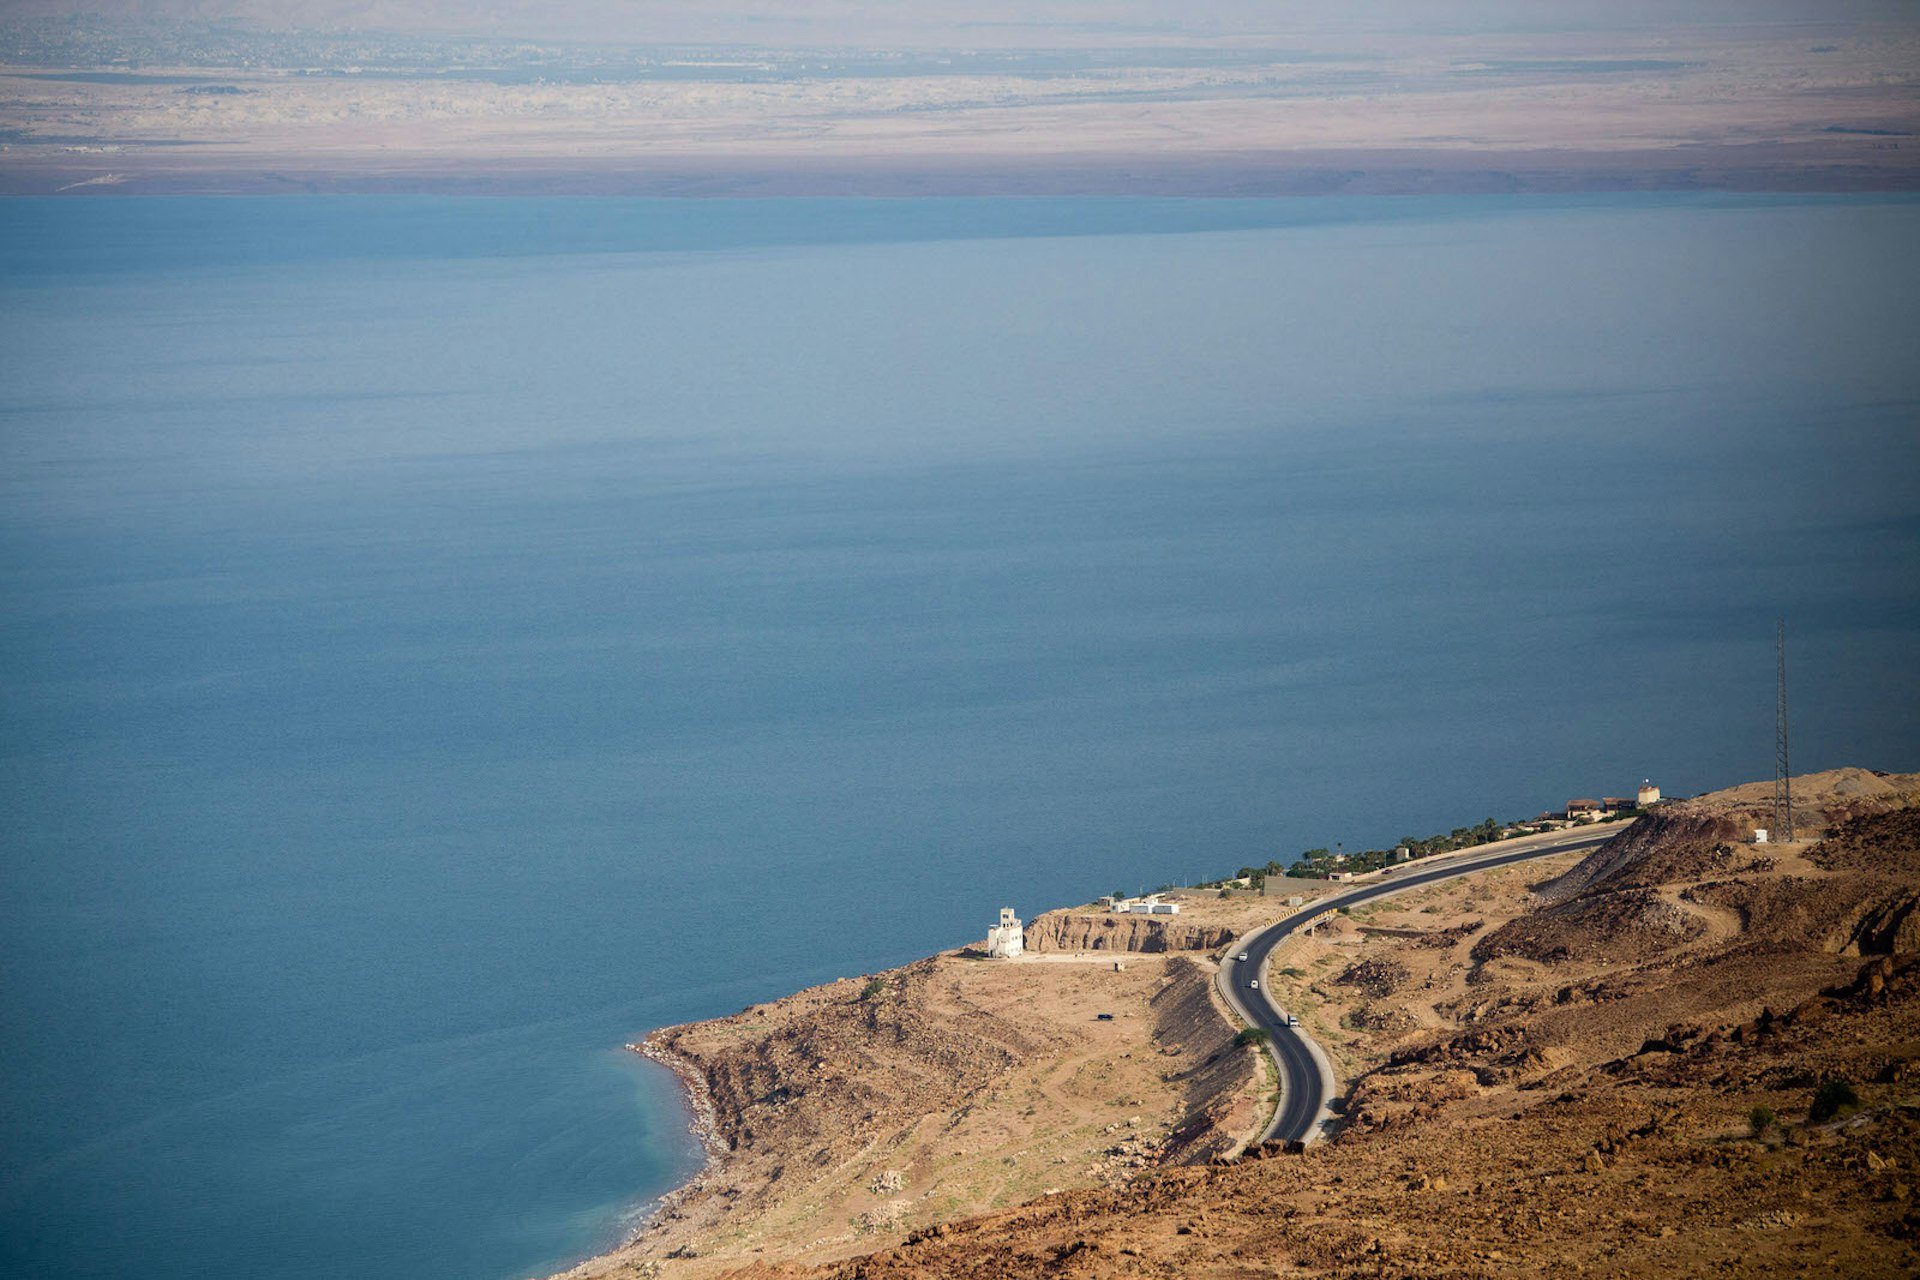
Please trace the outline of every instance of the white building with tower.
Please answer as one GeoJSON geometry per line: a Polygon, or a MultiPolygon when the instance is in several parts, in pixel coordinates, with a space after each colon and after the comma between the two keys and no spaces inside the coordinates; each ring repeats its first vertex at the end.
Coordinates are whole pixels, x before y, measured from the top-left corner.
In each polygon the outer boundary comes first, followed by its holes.
{"type": "Polygon", "coordinates": [[[1646,780],[1641,784],[1636,797],[1636,807],[1646,809],[1659,802],[1661,798],[1660,788],[1652,784],[1650,780],[1646,780]]]}
{"type": "Polygon", "coordinates": [[[1024,950],[1024,930],[1022,921],[1016,916],[1013,907],[1002,907],[999,913],[999,923],[989,929],[986,940],[988,957],[1011,958],[1021,955],[1024,950]]]}

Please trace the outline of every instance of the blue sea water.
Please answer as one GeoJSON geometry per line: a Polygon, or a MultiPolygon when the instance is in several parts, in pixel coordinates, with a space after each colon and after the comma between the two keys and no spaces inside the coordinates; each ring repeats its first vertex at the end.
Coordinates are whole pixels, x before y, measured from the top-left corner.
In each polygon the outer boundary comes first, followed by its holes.
{"type": "Polygon", "coordinates": [[[977,938],[1003,903],[1029,912],[1333,844],[1369,845],[1655,781],[1681,794],[1766,776],[1773,765],[1773,619],[1789,620],[1797,767],[1919,768],[1920,202],[1905,198],[1658,197],[1268,201],[0,201],[0,1086],[0,1271],[15,1277],[498,1279],[542,1273],[603,1246],[698,1161],[671,1078],[619,1049],[641,1033],[977,938]]]}

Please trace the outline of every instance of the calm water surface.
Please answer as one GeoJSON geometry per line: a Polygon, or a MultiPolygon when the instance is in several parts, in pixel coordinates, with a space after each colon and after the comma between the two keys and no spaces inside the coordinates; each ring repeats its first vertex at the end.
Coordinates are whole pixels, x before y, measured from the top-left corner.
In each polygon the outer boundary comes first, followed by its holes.
{"type": "Polygon", "coordinates": [[[671,1079],[618,1050],[639,1033],[976,938],[1002,903],[1030,911],[1332,844],[1367,845],[1656,781],[1680,793],[1766,776],[1772,764],[1772,619],[1792,629],[1797,765],[1919,769],[1920,201],[1728,197],[1248,202],[45,201],[0,203],[0,892],[0,1270],[19,1277],[508,1279],[600,1248],[695,1162],[671,1079]]]}

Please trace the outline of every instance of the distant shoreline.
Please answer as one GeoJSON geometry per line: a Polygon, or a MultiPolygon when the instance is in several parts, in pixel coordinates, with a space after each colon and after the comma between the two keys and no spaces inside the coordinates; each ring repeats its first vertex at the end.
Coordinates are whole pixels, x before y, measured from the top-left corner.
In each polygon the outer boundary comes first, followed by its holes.
{"type": "Polygon", "coordinates": [[[1766,144],[1616,151],[1432,151],[1376,150],[1157,154],[785,156],[471,157],[416,155],[273,155],[131,145],[119,150],[73,151],[19,144],[0,154],[0,196],[359,194],[664,197],[1011,197],[1016,196],[1265,197],[1396,195],[1584,194],[1650,192],[1894,193],[1920,191],[1920,146],[1870,150],[1867,140],[1837,137],[1833,144],[1766,144]]]}

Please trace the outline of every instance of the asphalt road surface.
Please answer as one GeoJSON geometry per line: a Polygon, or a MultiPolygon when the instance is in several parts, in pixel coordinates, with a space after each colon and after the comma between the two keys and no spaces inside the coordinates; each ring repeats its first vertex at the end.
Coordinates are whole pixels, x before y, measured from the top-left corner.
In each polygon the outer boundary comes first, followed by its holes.
{"type": "Polygon", "coordinates": [[[1226,979],[1230,991],[1251,1022],[1271,1033],[1270,1047],[1280,1070],[1281,1104],[1271,1125],[1261,1137],[1265,1140],[1304,1140],[1312,1133],[1327,1099],[1325,1082],[1304,1034],[1287,1026],[1285,1013],[1270,1001],[1267,989],[1255,987],[1270,952],[1278,944],[1322,915],[1379,897],[1477,871],[1600,845],[1620,834],[1624,827],[1602,834],[1582,833],[1562,841],[1522,849],[1447,857],[1440,865],[1428,867],[1416,862],[1362,886],[1314,902],[1292,916],[1242,939],[1226,962],[1226,979]]]}

